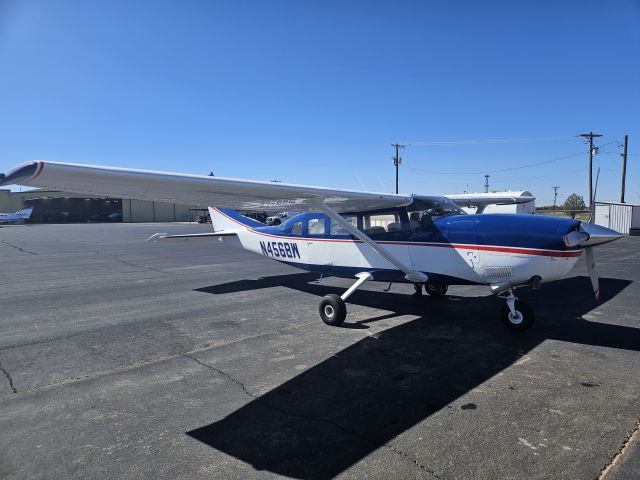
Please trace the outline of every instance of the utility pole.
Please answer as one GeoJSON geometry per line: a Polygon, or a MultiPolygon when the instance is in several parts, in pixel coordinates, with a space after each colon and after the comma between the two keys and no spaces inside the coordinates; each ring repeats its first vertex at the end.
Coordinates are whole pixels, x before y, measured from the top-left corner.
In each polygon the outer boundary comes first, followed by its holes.
{"type": "Polygon", "coordinates": [[[622,180],[621,189],[621,203],[625,203],[625,189],[626,177],[627,157],[628,135],[625,135],[624,139],[623,154],[622,153],[623,161],[622,180]]]}
{"type": "Polygon", "coordinates": [[[556,214],[556,209],[557,191],[559,187],[560,186],[556,186],[552,187],[554,190],[554,197],[553,212],[554,217],[556,214]]]}
{"type": "Polygon", "coordinates": [[[397,195],[399,191],[398,188],[398,184],[399,166],[401,162],[401,158],[399,156],[399,149],[401,148],[405,148],[405,145],[404,145],[396,143],[390,145],[395,148],[395,155],[396,156],[392,157],[393,163],[395,167],[395,192],[397,195]]]}
{"type": "Polygon", "coordinates": [[[594,150],[593,141],[594,138],[603,136],[600,134],[595,134],[591,132],[587,134],[580,134],[579,137],[588,138],[589,142],[589,208],[592,208],[593,198],[592,163],[594,150]]]}

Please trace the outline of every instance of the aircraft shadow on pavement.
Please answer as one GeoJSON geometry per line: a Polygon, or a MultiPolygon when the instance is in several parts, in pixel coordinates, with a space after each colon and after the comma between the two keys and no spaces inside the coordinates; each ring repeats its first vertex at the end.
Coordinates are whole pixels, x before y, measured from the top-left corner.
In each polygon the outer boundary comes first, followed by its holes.
{"type": "MultiPolygon", "coordinates": [[[[497,320],[497,311],[501,304],[491,297],[450,297],[438,300],[429,298],[416,299],[404,294],[359,290],[349,299],[348,304],[360,304],[392,311],[398,315],[417,315],[421,317],[383,331],[376,337],[365,338],[256,399],[218,422],[187,432],[191,437],[252,465],[256,468],[295,478],[323,479],[332,478],[405,431],[511,365],[520,357],[547,339],[640,351],[640,329],[587,321],[581,317],[596,307],[587,277],[574,277],[543,286],[543,292],[518,291],[520,298],[543,295],[536,311],[538,320],[532,329],[522,334],[509,331],[497,320]]],[[[312,276],[302,274],[276,276],[257,281],[242,281],[199,289],[205,292],[218,294],[276,285],[321,295],[339,290],[326,286],[306,283],[312,276]]],[[[601,304],[613,298],[632,282],[605,278],[601,280],[601,304]]]]}

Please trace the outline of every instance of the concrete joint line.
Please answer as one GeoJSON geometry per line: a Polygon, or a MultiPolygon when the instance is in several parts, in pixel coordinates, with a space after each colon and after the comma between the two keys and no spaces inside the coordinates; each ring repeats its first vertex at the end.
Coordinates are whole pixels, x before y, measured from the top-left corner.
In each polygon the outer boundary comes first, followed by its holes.
{"type": "MultiPolygon", "coordinates": [[[[283,415],[308,421],[325,424],[333,427],[368,444],[373,444],[377,446],[377,442],[351,429],[345,427],[335,422],[321,418],[289,412],[264,400],[263,398],[252,393],[247,388],[242,382],[231,375],[209,364],[207,364],[188,354],[182,353],[181,355],[192,360],[196,363],[223,376],[233,383],[239,386],[245,394],[254,400],[259,402],[269,409],[277,412],[283,415]]],[[[418,460],[389,443],[384,443],[383,446],[392,452],[404,458],[412,463],[417,468],[428,473],[436,478],[440,479],[441,477],[425,466],[418,462],[418,460]]]]}
{"type": "Polygon", "coordinates": [[[152,271],[166,275],[171,275],[171,273],[152,267],[136,264],[136,263],[121,259],[118,255],[113,255],[114,260],[120,263],[131,266],[141,269],[144,269],[152,271]]]}
{"type": "Polygon", "coordinates": [[[640,429],[640,419],[635,422],[634,426],[628,433],[620,447],[613,457],[609,463],[602,468],[596,480],[601,480],[605,478],[613,467],[620,462],[622,456],[625,450],[628,446],[637,436],[640,429]]]}
{"type": "Polygon", "coordinates": [[[24,253],[27,253],[33,255],[38,255],[37,253],[29,251],[10,243],[5,240],[0,240],[1,243],[13,248],[14,248],[24,253]]]}

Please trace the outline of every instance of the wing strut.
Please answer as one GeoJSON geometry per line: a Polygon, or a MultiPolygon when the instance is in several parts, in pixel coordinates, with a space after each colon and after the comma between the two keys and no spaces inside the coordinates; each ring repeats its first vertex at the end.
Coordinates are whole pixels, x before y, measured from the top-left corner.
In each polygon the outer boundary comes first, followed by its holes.
{"type": "Polygon", "coordinates": [[[427,275],[421,272],[412,269],[390,253],[386,248],[378,244],[351,223],[347,221],[339,214],[325,203],[322,199],[318,199],[314,202],[318,209],[325,213],[348,232],[365,243],[386,260],[395,266],[404,273],[407,280],[416,283],[425,283],[428,279],[427,275]]]}

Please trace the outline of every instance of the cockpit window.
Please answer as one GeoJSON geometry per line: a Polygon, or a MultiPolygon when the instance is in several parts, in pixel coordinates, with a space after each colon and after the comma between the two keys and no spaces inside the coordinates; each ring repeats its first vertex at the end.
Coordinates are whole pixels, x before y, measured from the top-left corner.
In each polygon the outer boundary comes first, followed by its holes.
{"type": "Polygon", "coordinates": [[[412,204],[407,207],[411,232],[410,238],[417,241],[440,242],[446,241],[445,237],[436,224],[434,223],[437,219],[452,215],[463,215],[466,213],[461,209],[452,201],[443,197],[421,197],[414,200],[412,204]]]}
{"type": "Polygon", "coordinates": [[[451,215],[463,215],[466,213],[454,202],[444,197],[435,197],[426,199],[422,198],[408,207],[410,223],[412,230],[422,225],[427,225],[440,218],[451,215]]]}

